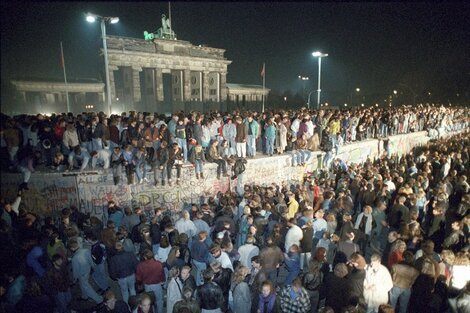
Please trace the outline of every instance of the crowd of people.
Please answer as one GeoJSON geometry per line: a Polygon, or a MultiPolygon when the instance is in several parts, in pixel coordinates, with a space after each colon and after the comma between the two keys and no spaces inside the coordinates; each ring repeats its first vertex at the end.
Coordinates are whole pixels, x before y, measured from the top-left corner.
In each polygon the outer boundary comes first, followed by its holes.
{"type": "MultiPolygon", "coordinates": [[[[29,191],[21,185],[15,199],[1,199],[0,240],[2,274],[0,278],[1,310],[8,312],[70,312],[86,302],[90,312],[223,313],[405,312],[416,313],[448,312],[467,313],[470,306],[470,187],[467,178],[470,173],[470,133],[465,128],[461,134],[431,142],[402,156],[384,154],[380,158],[359,164],[348,164],[337,159],[316,175],[307,173],[303,181],[293,185],[284,184],[245,185],[243,193],[221,192],[176,214],[159,208],[147,212],[140,208],[120,207],[119,203],[109,201],[106,222],[82,213],[75,207],[64,208],[57,219],[36,214],[22,205],[22,195],[29,191]]],[[[322,116],[326,121],[320,137],[342,138],[342,130],[330,132],[339,119],[348,119],[349,112],[321,112],[295,112],[295,120],[287,125],[289,118],[273,115],[266,116],[266,127],[261,125],[264,117],[249,114],[244,121],[235,114],[235,130],[254,137],[241,144],[235,139],[235,155],[246,147],[248,155],[255,156],[257,130],[266,132],[276,119],[275,133],[285,125],[295,152],[297,143],[306,137],[309,124],[322,116]]],[[[454,124],[468,115],[468,110],[458,109],[426,108],[415,112],[424,112],[423,128],[418,127],[420,119],[407,125],[416,131],[445,124],[449,117],[454,124]]],[[[188,135],[188,121],[175,114],[166,126],[168,137],[155,146],[158,154],[165,142],[182,150],[196,135],[188,135]],[[172,122],[176,127],[176,134],[184,130],[184,137],[171,137],[172,122]]],[[[142,154],[147,151],[147,136],[138,140],[139,129],[145,129],[144,116],[137,115],[131,122],[122,132],[136,146],[143,140],[142,154]]],[[[227,138],[223,131],[231,122],[227,120],[200,150],[199,141],[188,151],[190,155],[218,145],[227,138]]],[[[82,152],[102,153],[103,145],[114,147],[110,139],[92,136],[82,147],[82,152]]],[[[51,147],[62,145],[49,124],[51,147]]],[[[158,117],[149,123],[162,134],[163,121],[158,117]]],[[[107,118],[91,120],[91,129],[107,124],[107,118]]],[[[10,141],[5,139],[13,163],[18,156],[10,141]]],[[[39,134],[40,124],[47,125],[44,117],[37,116],[36,126],[39,134]]],[[[8,128],[3,130],[4,139],[15,127],[10,119],[8,128]]],[[[373,117],[379,113],[371,110],[360,114],[373,117]]],[[[224,117],[215,115],[211,123],[223,121],[224,117]]],[[[399,123],[398,132],[410,131],[399,123]]],[[[37,155],[45,156],[44,150],[34,150],[37,155]]],[[[351,139],[346,128],[344,141],[351,139]]],[[[82,117],[77,117],[79,123],[86,125],[82,117]]],[[[194,121],[199,126],[203,116],[194,121]]]]}
{"type": "Polygon", "coordinates": [[[234,112],[222,114],[217,112],[206,114],[194,112],[188,114],[176,113],[170,117],[142,112],[131,112],[127,114],[107,116],[103,113],[66,114],[47,116],[39,114],[35,116],[24,115],[13,118],[2,116],[0,123],[0,146],[4,157],[3,168],[24,174],[21,189],[26,189],[32,173],[37,170],[70,171],[101,170],[112,171],[115,184],[123,183],[122,176],[126,177],[126,183],[152,183],[156,185],[172,184],[175,176],[177,185],[181,180],[181,168],[193,165],[197,178],[204,178],[204,165],[206,161],[217,163],[217,177],[228,176],[227,163],[234,164],[238,158],[253,158],[260,152],[268,155],[288,153],[292,155],[292,166],[300,166],[309,162],[313,151],[322,150],[328,152],[323,162],[327,168],[343,144],[374,138],[386,138],[391,135],[427,130],[430,137],[437,138],[457,125],[462,128],[467,119],[469,112],[463,108],[428,106],[413,108],[378,108],[310,111],[305,108],[295,111],[264,112],[234,112]]]}

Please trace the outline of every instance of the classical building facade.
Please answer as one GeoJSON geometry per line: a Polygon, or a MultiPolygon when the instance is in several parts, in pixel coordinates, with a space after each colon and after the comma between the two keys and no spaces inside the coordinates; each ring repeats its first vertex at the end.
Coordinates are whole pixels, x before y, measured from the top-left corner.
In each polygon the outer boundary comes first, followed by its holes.
{"type": "MultiPolygon", "coordinates": [[[[260,109],[264,94],[266,100],[270,90],[257,85],[227,84],[227,66],[233,62],[226,59],[224,49],[193,45],[187,41],[177,40],[170,35],[168,39],[158,38],[149,39],[148,33],[145,39],[111,36],[106,36],[111,99],[111,113],[117,113],[133,110],[148,112],[170,113],[178,111],[200,111],[219,110],[223,111],[241,108],[260,109]]],[[[71,111],[75,113],[92,110],[106,112],[105,85],[100,82],[71,81],[66,85],[59,81],[14,80],[13,83],[21,101],[25,102],[31,112],[66,112],[65,92],[68,88],[71,111]]]]}
{"type": "Polygon", "coordinates": [[[228,107],[232,107],[245,109],[256,110],[261,110],[264,95],[265,103],[270,90],[259,85],[239,84],[226,83],[227,93],[227,97],[228,107]]]}
{"type": "Polygon", "coordinates": [[[227,84],[227,66],[233,62],[224,57],[225,50],[203,46],[196,46],[186,41],[154,38],[150,41],[142,39],[114,36],[107,36],[107,45],[109,64],[109,71],[113,111],[125,110],[131,108],[141,111],[155,111],[168,113],[181,110],[202,110],[215,109],[224,110],[237,104],[251,102],[262,102],[262,95],[268,96],[269,89],[262,90],[262,86],[234,84],[227,84]]]}
{"type": "Polygon", "coordinates": [[[17,106],[16,111],[11,113],[37,113],[66,112],[67,106],[66,94],[68,91],[70,110],[71,112],[78,113],[86,111],[102,111],[105,97],[105,84],[93,79],[87,79],[71,80],[66,84],[62,81],[32,79],[30,80],[12,80],[11,82],[15,90],[17,106]]]}
{"type": "Polygon", "coordinates": [[[185,109],[185,104],[193,102],[214,102],[219,103],[226,100],[227,96],[226,81],[227,67],[231,62],[224,57],[225,49],[220,49],[193,45],[187,41],[164,39],[155,39],[148,41],[141,39],[113,36],[107,36],[107,43],[112,104],[118,107],[135,105],[135,109],[147,111],[172,111],[185,109]]]}

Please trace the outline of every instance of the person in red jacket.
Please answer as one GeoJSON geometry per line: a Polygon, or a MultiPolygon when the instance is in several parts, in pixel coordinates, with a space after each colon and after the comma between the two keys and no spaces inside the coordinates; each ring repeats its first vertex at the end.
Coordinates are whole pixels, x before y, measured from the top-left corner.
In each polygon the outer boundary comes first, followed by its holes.
{"type": "Polygon", "coordinates": [[[147,249],[143,253],[143,260],[137,265],[136,272],[136,281],[143,284],[146,292],[153,292],[155,296],[155,307],[154,312],[159,313],[163,313],[163,299],[162,286],[165,282],[165,275],[164,271],[163,264],[155,259],[152,251],[147,249]]]}

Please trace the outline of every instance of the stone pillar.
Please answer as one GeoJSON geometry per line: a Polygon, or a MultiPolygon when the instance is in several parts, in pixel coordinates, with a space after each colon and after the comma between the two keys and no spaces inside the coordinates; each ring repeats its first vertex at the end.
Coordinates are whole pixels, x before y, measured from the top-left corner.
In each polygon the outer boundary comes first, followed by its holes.
{"type": "Polygon", "coordinates": [[[186,69],[185,69],[182,74],[183,76],[183,102],[189,102],[191,99],[191,83],[190,78],[191,80],[191,75],[190,70],[186,69]]]}
{"type": "Polygon", "coordinates": [[[155,89],[156,99],[157,103],[164,100],[163,84],[163,80],[162,69],[158,68],[155,68],[155,89]]]}
{"type": "Polygon", "coordinates": [[[204,71],[203,74],[203,84],[202,97],[203,101],[208,101],[210,97],[209,92],[209,73],[208,71],[204,71]]]}
{"type": "Polygon", "coordinates": [[[141,100],[141,95],[140,80],[140,76],[139,74],[142,70],[142,68],[134,68],[133,66],[132,70],[133,88],[133,99],[134,103],[140,102],[141,100]]]}
{"type": "Polygon", "coordinates": [[[114,71],[120,70],[119,69],[119,67],[115,66],[109,66],[109,80],[110,86],[105,86],[104,96],[103,94],[104,99],[103,101],[105,104],[106,100],[106,95],[105,97],[106,92],[106,88],[110,88],[111,98],[111,103],[114,103],[116,100],[116,91],[115,80],[114,71]]]}
{"type": "Polygon", "coordinates": [[[19,93],[19,97],[22,102],[26,102],[26,92],[24,91],[20,91],[19,93]]]}
{"type": "Polygon", "coordinates": [[[227,76],[226,78],[227,73],[222,72],[221,74],[220,72],[220,82],[219,86],[220,90],[219,95],[220,93],[220,97],[219,101],[221,102],[223,102],[227,101],[227,91],[226,82],[227,76]]]}

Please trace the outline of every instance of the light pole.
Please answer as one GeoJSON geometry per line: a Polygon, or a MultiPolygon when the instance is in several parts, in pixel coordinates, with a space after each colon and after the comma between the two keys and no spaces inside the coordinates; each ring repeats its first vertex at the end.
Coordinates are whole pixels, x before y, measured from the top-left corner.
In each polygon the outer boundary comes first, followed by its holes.
{"type": "Polygon", "coordinates": [[[309,79],[309,77],[299,75],[298,78],[299,80],[303,81],[303,91],[302,96],[304,102],[305,99],[305,94],[306,84],[309,79]]]}
{"type": "Polygon", "coordinates": [[[101,29],[103,44],[105,66],[106,88],[106,92],[108,115],[109,117],[111,114],[111,90],[109,74],[109,65],[107,49],[106,36],[106,29],[105,22],[109,22],[111,24],[115,24],[119,22],[119,17],[105,17],[90,13],[86,13],[86,21],[90,23],[94,23],[97,19],[101,19],[101,29]]]}
{"type": "MultiPolygon", "coordinates": [[[[360,88],[356,88],[355,90],[357,94],[358,96],[361,90],[360,88]]],[[[351,98],[351,106],[354,106],[354,102],[351,98]]],[[[359,106],[359,103],[358,104],[359,106]]]]}
{"type": "Polygon", "coordinates": [[[317,51],[315,52],[313,52],[312,55],[314,57],[318,57],[318,89],[317,104],[317,108],[321,107],[320,106],[321,85],[321,59],[322,57],[326,57],[329,55],[327,54],[322,54],[321,52],[317,51]]]}
{"type": "Polygon", "coordinates": [[[312,90],[308,95],[308,99],[307,104],[308,110],[310,110],[310,104],[311,94],[315,92],[317,90],[312,90]]]}

